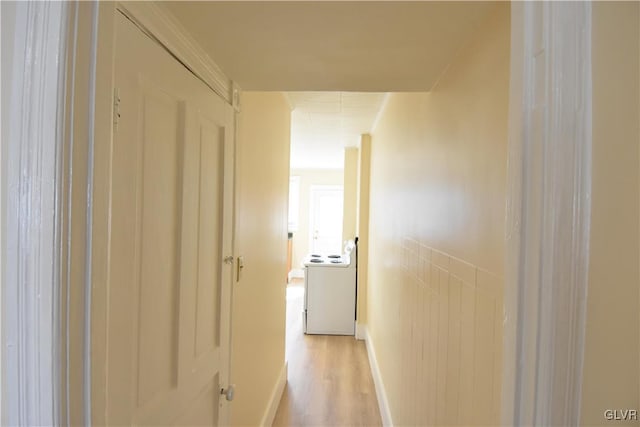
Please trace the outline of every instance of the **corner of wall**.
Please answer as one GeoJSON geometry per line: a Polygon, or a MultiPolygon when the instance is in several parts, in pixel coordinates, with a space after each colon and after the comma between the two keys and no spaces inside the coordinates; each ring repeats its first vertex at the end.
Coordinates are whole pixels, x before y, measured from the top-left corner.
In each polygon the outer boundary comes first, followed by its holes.
{"type": "Polygon", "coordinates": [[[344,151],[344,180],[343,187],[344,191],[343,232],[343,241],[353,239],[357,234],[357,230],[356,226],[357,220],[357,184],[358,162],[358,147],[347,147],[344,151]]]}
{"type": "Polygon", "coordinates": [[[357,164],[357,204],[356,233],[359,239],[358,246],[358,270],[357,319],[359,323],[366,324],[367,320],[368,300],[368,289],[369,257],[369,220],[370,198],[370,176],[371,154],[371,135],[367,134],[362,134],[360,142],[357,164]]]}

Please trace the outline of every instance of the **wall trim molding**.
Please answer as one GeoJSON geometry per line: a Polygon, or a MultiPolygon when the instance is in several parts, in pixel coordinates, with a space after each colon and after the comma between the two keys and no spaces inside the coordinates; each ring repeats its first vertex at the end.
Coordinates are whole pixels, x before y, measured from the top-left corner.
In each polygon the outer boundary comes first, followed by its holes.
{"type": "Polygon", "coordinates": [[[505,325],[502,403],[502,424],[507,425],[579,425],[580,413],[587,286],[588,282],[591,193],[591,100],[592,92],[591,69],[591,2],[526,2],[512,4],[511,71],[506,238],[505,299],[505,325]]]}
{"type": "Polygon", "coordinates": [[[133,22],[144,32],[159,43],[187,68],[227,102],[235,107],[239,107],[239,87],[224,74],[220,68],[202,48],[181,23],[163,6],[155,2],[132,2],[122,1],[117,4],[117,9],[133,22]]]}
{"type": "Polygon", "coordinates": [[[2,342],[2,425],[61,425],[65,381],[61,374],[63,337],[61,320],[64,315],[61,305],[62,269],[60,250],[62,246],[63,158],[65,140],[63,131],[66,51],[69,7],[67,3],[45,2],[17,2],[11,13],[15,24],[8,38],[13,47],[11,62],[11,88],[8,111],[3,111],[2,124],[7,127],[7,141],[3,140],[2,225],[2,342]]]}
{"type": "Polygon", "coordinates": [[[260,427],[271,427],[275,418],[276,413],[287,383],[288,362],[285,362],[281,370],[273,389],[265,412],[260,423],[260,427]]]}
{"type": "Polygon", "coordinates": [[[393,423],[386,391],[382,378],[373,344],[366,325],[362,325],[363,332],[362,333],[365,340],[370,367],[375,387],[378,404],[383,426],[386,427],[393,427],[393,423]]]}

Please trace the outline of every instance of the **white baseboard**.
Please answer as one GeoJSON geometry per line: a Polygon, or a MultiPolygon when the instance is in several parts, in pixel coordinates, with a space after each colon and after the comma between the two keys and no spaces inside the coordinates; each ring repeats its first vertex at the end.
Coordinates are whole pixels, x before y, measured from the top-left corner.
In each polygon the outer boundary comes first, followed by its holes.
{"type": "Polygon", "coordinates": [[[361,325],[359,329],[361,329],[361,333],[365,340],[366,344],[369,362],[375,387],[378,404],[383,426],[388,427],[393,427],[393,424],[386,392],[383,383],[373,345],[370,338],[366,325],[361,325]]]}
{"type": "Polygon", "coordinates": [[[366,338],[365,334],[366,332],[366,326],[365,324],[361,324],[356,322],[355,329],[355,338],[358,340],[365,340],[366,338]]]}
{"type": "Polygon", "coordinates": [[[288,364],[289,363],[285,362],[281,370],[280,374],[271,394],[268,406],[260,424],[261,427],[271,427],[273,423],[275,416],[287,382],[287,376],[288,364]]]}
{"type": "Polygon", "coordinates": [[[289,282],[292,278],[304,278],[304,270],[302,269],[292,269],[288,274],[288,278],[289,282]]]}

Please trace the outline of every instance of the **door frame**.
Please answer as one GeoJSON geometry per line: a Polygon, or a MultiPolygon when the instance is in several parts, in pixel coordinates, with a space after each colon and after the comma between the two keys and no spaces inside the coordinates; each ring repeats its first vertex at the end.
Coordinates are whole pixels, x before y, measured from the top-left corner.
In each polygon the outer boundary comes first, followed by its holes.
{"type": "Polygon", "coordinates": [[[3,4],[1,9],[10,24],[3,34],[3,56],[3,69],[10,77],[3,76],[2,110],[1,194],[0,233],[2,240],[0,271],[2,275],[1,303],[0,308],[2,331],[2,392],[0,425],[58,425],[63,416],[64,398],[58,390],[62,382],[61,355],[64,337],[61,325],[63,313],[61,309],[63,276],[60,248],[65,237],[61,228],[64,199],[62,181],[65,148],[68,142],[61,125],[65,103],[66,43],[70,11],[68,3],[18,2],[10,5],[3,4]]]}
{"type": "MultiPolygon", "coordinates": [[[[309,187],[309,237],[309,252],[312,253],[314,252],[313,247],[314,243],[313,234],[314,236],[313,226],[315,218],[314,205],[314,192],[324,190],[329,191],[333,191],[337,190],[342,191],[344,196],[344,185],[334,185],[314,184],[309,187]]],[[[341,225],[341,231],[340,235],[342,236],[342,222],[341,225]]],[[[342,215],[344,218],[344,205],[342,215]]]]}
{"type": "Polygon", "coordinates": [[[511,6],[511,72],[507,196],[503,376],[502,399],[502,424],[507,425],[579,425],[580,413],[589,258],[591,170],[592,94],[591,65],[591,2],[514,2],[511,6]]]}

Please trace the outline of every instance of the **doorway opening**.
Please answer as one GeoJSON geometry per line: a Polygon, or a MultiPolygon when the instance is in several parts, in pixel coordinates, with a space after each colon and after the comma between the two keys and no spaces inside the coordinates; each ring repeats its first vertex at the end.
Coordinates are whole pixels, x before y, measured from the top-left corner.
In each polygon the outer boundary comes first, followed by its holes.
{"type": "Polygon", "coordinates": [[[309,231],[310,252],[315,254],[319,253],[326,254],[340,254],[342,249],[343,211],[344,193],[343,186],[326,186],[312,186],[310,190],[309,231]]]}
{"type": "Polygon", "coordinates": [[[377,425],[381,423],[365,343],[356,339],[357,239],[360,157],[362,138],[371,132],[386,98],[384,93],[326,92],[287,92],[287,97],[292,108],[290,161],[288,267],[286,299],[286,356],[288,367],[288,383],[273,425],[333,425],[351,420],[348,424],[377,425]],[[337,402],[331,391],[337,388],[348,390],[352,397],[344,402],[337,402]],[[363,411],[351,411],[353,405],[363,407],[363,411]],[[317,402],[309,409],[308,402],[317,402]],[[361,393],[363,387],[370,392],[361,393]]]}

